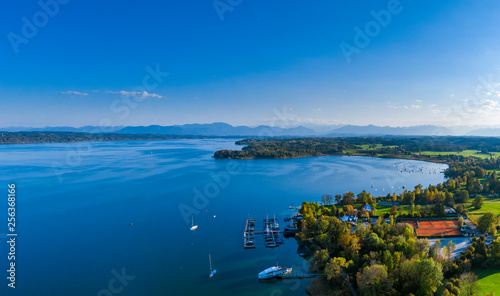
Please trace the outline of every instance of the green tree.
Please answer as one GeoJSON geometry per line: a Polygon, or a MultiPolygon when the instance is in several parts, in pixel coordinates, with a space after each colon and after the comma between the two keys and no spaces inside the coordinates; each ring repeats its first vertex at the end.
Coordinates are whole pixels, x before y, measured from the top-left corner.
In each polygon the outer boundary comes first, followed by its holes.
{"type": "Polygon", "coordinates": [[[490,229],[494,224],[496,220],[496,218],[492,212],[486,212],[478,221],[478,229],[482,232],[484,233],[489,231],[490,229]]]}
{"type": "Polygon", "coordinates": [[[429,248],[429,257],[434,259],[436,262],[439,258],[439,253],[441,242],[440,240],[436,240],[436,241],[433,246],[429,248]]]}
{"type": "Polygon", "coordinates": [[[456,245],[450,240],[447,245],[443,248],[444,254],[447,257],[448,261],[452,258],[451,257],[452,254],[455,250],[456,249],[456,245]]]}
{"type": "Polygon", "coordinates": [[[355,201],[354,200],[354,193],[347,191],[349,192],[344,193],[342,200],[342,204],[345,205],[353,205],[355,201]]]}
{"type": "Polygon", "coordinates": [[[480,195],[477,195],[473,201],[472,204],[473,205],[475,209],[479,209],[483,206],[484,202],[484,196],[480,195]]]}
{"type": "Polygon", "coordinates": [[[416,240],[415,245],[415,249],[416,253],[421,255],[421,258],[425,257],[425,253],[426,255],[430,247],[430,244],[428,240],[428,239],[423,238],[425,239],[420,239],[416,240]]]}
{"type": "Polygon", "coordinates": [[[471,296],[478,295],[480,292],[480,288],[477,282],[478,280],[478,276],[472,272],[468,272],[463,274],[460,276],[461,283],[460,287],[461,291],[460,295],[471,296]]]}
{"type": "Polygon", "coordinates": [[[402,296],[411,294],[419,296],[433,295],[441,284],[443,279],[442,266],[430,258],[419,260],[408,260],[402,263],[401,264],[397,272],[397,285],[396,290],[400,292],[402,296]]]}
{"type": "Polygon", "coordinates": [[[313,257],[309,266],[309,272],[314,273],[320,273],[323,271],[327,264],[329,260],[329,255],[327,249],[323,249],[315,252],[313,257]]]}
{"type": "Polygon", "coordinates": [[[330,259],[325,268],[325,272],[328,280],[334,282],[332,283],[338,284],[342,283],[343,280],[342,275],[342,270],[347,267],[346,259],[341,257],[336,257],[330,259]]]}
{"type": "Polygon", "coordinates": [[[377,235],[378,234],[373,232],[365,238],[365,246],[370,250],[376,251],[377,250],[382,249],[384,245],[384,241],[377,235]]]}
{"type": "Polygon", "coordinates": [[[385,266],[379,264],[375,264],[370,266],[365,267],[362,272],[358,272],[357,277],[357,281],[360,293],[360,295],[364,295],[368,296],[375,295],[391,295],[392,285],[392,281],[389,277],[385,266]]]}
{"type": "Polygon", "coordinates": [[[359,243],[359,239],[356,235],[352,235],[348,233],[345,233],[341,238],[339,241],[339,244],[342,248],[344,252],[343,255],[348,258],[352,258],[357,254],[361,247],[359,243]]]}
{"type": "Polygon", "coordinates": [[[335,196],[335,200],[337,203],[341,203],[340,202],[342,198],[342,195],[338,194],[336,195],[335,196]]]}
{"type": "Polygon", "coordinates": [[[393,205],[390,211],[390,214],[393,216],[397,214],[398,207],[395,205],[393,205]]]}
{"type": "Polygon", "coordinates": [[[470,197],[469,196],[469,192],[467,190],[463,190],[459,192],[458,196],[455,197],[457,203],[464,203],[469,202],[470,197]]]}
{"type": "Polygon", "coordinates": [[[409,215],[413,216],[415,211],[415,205],[412,203],[408,210],[409,215]]]}
{"type": "Polygon", "coordinates": [[[496,171],[493,171],[493,172],[490,177],[488,185],[489,189],[495,192],[498,192],[500,189],[500,181],[499,181],[497,176],[496,171]]]}

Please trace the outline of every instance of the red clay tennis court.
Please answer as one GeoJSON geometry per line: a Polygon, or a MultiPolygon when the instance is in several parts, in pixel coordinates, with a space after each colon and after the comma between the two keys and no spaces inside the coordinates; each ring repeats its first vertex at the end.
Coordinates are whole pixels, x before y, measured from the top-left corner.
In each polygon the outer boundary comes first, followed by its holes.
{"type": "Polygon", "coordinates": [[[435,221],[423,220],[418,222],[418,227],[416,221],[403,221],[403,222],[411,225],[415,230],[416,228],[416,233],[418,237],[430,237],[453,236],[462,236],[461,231],[458,225],[458,220],[441,220],[435,221]]]}

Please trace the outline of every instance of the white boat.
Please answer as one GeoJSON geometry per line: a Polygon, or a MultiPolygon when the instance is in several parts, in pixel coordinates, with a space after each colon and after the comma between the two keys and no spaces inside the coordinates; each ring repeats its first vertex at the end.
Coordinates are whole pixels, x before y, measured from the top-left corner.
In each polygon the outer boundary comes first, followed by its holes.
{"type": "Polygon", "coordinates": [[[273,235],[271,230],[270,230],[268,225],[266,225],[266,227],[264,231],[264,239],[266,242],[270,242],[273,241],[273,235]]]}
{"type": "Polygon", "coordinates": [[[189,229],[192,231],[196,230],[198,227],[198,225],[194,225],[194,217],[192,217],[192,227],[189,229]]]}
{"type": "Polygon", "coordinates": [[[283,268],[279,266],[274,266],[269,268],[259,273],[258,276],[259,279],[270,279],[275,278],[281,276],[279,275],[289,274],[292,272],[292,268],[283,268]]]}
{"type": "Polygon", "coordinates": [[[215,269],[212,270],[211,260],[211,256],[209,253],[209,258],[210,266],[211,274],[210,272],[209,278],[213,277],[215,275],[216,271],[215,269]]]}

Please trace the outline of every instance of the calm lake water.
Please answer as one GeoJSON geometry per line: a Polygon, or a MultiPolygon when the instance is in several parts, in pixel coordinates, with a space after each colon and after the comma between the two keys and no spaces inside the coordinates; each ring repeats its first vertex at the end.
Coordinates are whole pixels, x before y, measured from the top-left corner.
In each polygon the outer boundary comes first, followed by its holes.
{"type": "Polygon", "coordinates": [[[21,145],[0,145],[0,183],[4,202],[0,202],[0,279],[0,295],[300,295],[304,295],[309,280],[296,280],[259,283],[257,273],[277,263],[300,272],[307,271],[308,261],[296,255],[297,244],[294,239],[287,239],[280,248],[265,249],[262,238],[257,237],[255,250],[243,250],[243,233],[245,220],[251,217],[257,220],[257,230],[261,229],[263,217],[276,215],[284,227],[283,219],[295,213],[288,206],[298,206],[304,201],[320,201],[323,193],[338,194],[349,190],[358,193],[364,189],[377,195],[403,191],[402,185],[412,188],[419,183],[425,186],[445,181],[442,171],[447,165],[407,160],[341,156],[272,160],[216,160],[211,157],[217,149],[239,149],[232,140],[214,140],[151,141],[21,145]],[[7,288],[7,186],[11,181],[17,185],[17,201],[16,290],[7,288]],[[209,252],[217,274],[209,280],[209,252]],[[191,232],[191,215],[199,228],[191,232]]]}

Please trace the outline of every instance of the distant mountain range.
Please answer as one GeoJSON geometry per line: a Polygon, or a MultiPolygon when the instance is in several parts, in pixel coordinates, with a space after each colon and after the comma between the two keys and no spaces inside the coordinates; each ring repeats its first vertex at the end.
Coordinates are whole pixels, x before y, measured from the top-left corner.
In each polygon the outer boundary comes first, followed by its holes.
{"type": "Polygon", "coordinates": [[[371,136],[402,136],[406,135],[415,136],[445,136],[449,135],[456,136],[462,135],[472,136],[500,137],[500,128],[480,128],[474,129],[470,127],[454,127],[450,128],[431,125],[427,125],[404,127],[376,126],[375,125],[361,126],[352,125],[338,126],[332,126],[330,131],[325,132],[328,128],[314,129],[301,126],[290,128],[272,127],[263,125],[255,127],[241,126],[233,126],[226,123],[217,122],[209,124],[191,124],[167,126],[154,125],[146,126],[119,126],[102,128],[94,126],[86,126],[77,128],[73,127],[48,127],[40,128],[16,127],[0,128],[0,131],[37,131],[84,132],[97,133],[104,132],[108,133],[112,132],[126,134],[149,134],[199,136],[234,136],[251,137],[260,136],[264,137],[287,136],[313,136],[336,137],[371,136]]]}
{"type": "Polygon", "coordinates": [[[499,137],[500,135],[500,128],[480,128],[482,129],[477,129],[467,133],[467,135],[476,136],[495,137],[499,137]]]}
{"type": "Polygon", "coordinates": [[[119,133],[142,134],[161,134],[184,135],[215,136],[312,136],[316,134],[314,130],[306,128],[301,126],[292,128],[286,128],[263,126],[252,127],[244,126],[233,126],[226,123],[213,123],[211,124],[192,124],[169,126],[162,126],[156,125],[132,127],[126,127],[118,131],[119,133]]]}
{"type": "Polygon", "coordinates": [[[387,126],[383,127],[372,125],[364,126],[360,126],[348,125],[334,130],[327,135],[330,136],[371,136],[375,135],[379,136],[388,135],[413,135],[417,136],[428,135],[455,135],[455,132],[448,128],[431,125],[414,126],[406,127],[391,127],[387,126]]]}
{"type": "Polygon", "coordinates": [[[101,127],[97,126],[86,126],[75,128],[77,127],[69,127],[65,126],[59,127],[45,127],[41,128],[23,127],[17,126],[13,127],[0,128],[0,131],[17,132],[27,131],[34,132],[44,132],[48,131],[59,132],[74,132],[97,133],[111,133],[116,132],[124,128],[124,126],[101,127]]]}

